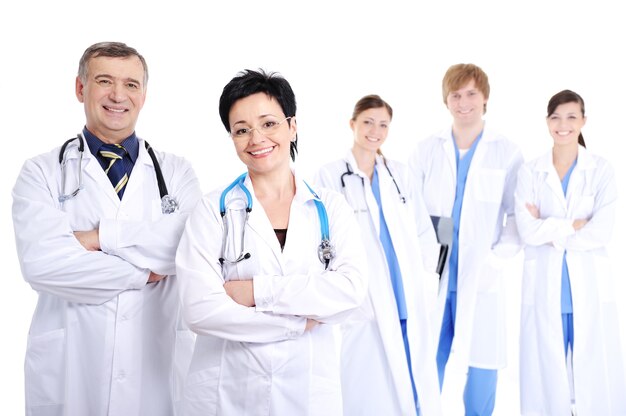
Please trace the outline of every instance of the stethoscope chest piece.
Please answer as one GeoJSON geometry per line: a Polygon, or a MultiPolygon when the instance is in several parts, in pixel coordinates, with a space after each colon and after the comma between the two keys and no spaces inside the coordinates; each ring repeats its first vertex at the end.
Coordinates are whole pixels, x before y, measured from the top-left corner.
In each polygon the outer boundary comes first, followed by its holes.
{"type": "Polygon", "coordinates": [[[321,241],[321,242],[318,248],[318,258],[323,264],[328,265],[330,261],[335,257],[336,253],[335,249],[327,238],[321,241]]]}
{"type": "Polygon", "coordinates": [[[161,200],[161,205],[162,213],[165,214],[170,214],[175,212],[178,207],[178,203],[169,195],[164,195],[161,200]]]}

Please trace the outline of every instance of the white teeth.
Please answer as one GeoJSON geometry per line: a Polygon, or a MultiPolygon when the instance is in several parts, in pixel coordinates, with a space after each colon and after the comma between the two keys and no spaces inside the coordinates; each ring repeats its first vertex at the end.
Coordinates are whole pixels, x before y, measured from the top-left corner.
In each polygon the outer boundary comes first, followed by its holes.
{"type": "Polygon", "coordinates": [[[122,113],[126,111],[125,109],[114,109],[109,107],[105,107],[107,110],[113,112],[118,113],[122,113]]]}
{"type": "Polygon", "coordinates": [[[556,133],[561,136],[565,136],[570,134],[570,132],[568,131],[565,132],[561,131],[557,131],[556,133]]]}
{"type": "Polygon", "coordinates": [[[265,154],[270,152],[274,149],[271,147],[263,149],[257,151],[251,152],[250,153],[255,156],[258,155],[265,154]]]}

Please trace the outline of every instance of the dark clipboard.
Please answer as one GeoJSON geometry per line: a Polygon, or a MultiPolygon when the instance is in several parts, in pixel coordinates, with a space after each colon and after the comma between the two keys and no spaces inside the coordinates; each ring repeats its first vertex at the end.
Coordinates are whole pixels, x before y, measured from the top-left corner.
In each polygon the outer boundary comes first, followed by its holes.
{"type": "Polygon", "coordinates": [[[450,248],[452,244],[453,228],[453,220],[449,217],[444,217],[430,216],[437,238],[438,242],[440,245],[440,251],[436,271],[441,279],[442,274],[449,256],[450,248]]]}

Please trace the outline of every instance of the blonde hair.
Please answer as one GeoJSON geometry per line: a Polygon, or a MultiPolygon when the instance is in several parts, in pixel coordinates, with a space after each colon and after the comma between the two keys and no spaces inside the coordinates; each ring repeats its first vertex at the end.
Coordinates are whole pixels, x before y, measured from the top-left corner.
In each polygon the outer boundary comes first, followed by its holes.
{"type": "MultiPolygon", "coordinates": [[[[479,67],[473,64],[462,64],[452,65],[445,74],[442,83],[442,92],[444,104],[447,104],[447,97],[451,92],[459,90],[472,80],[473,80],[477,89],[482,92],[485,99],[489,99],[490,87],[487,74],[479,67]]],[[[483,112],[486,113],[486,103],[483,112]]]]}

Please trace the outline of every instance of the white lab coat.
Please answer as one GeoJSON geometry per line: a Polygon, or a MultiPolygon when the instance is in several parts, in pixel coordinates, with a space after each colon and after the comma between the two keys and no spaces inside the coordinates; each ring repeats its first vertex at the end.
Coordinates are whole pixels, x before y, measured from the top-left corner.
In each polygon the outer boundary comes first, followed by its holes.
{"type": "Polygon", "coordinates": [[[59,148],[25,162],[13,190],[13,216],[17,250],[24,279],[38,292],[38,301],[29,332],[25,365],[26,415],[114,416],[172,415],[180,394],[182,378],[190,362],[194,336],[184,325],[180,313],[174,262],[175,252],[187,215],[202,195],[197,180],[189,164],[182,158],[162,153],[157,154],[168,189],[180,205],[180,211],[167,215],[161,214],[159,193],[153,163],[140,139],[139,153],[121,202],[102,168],[85,144],[82,166],[83,188],[76,197],[60,204],[57,197],[76,189],[78,181],[78,148],[76,139],[65,151],[67,186],[62,190],[62,173],[58,159],[59,148]],[[102,251],[87,251],[73,235],[73,231],[86,231],[98,228],[102,251]],[[146,284],[150,271],[169,276],[157,283],[146,284]]]}
{"type": "Polygon", "coordinates": [[[522,414],[527,415],[569,415],[570,391],[566,367],[561,320],[561,273],[563,254],[567,249],[567,261],[571,286],[574,331],[573,376],[577,416],[614,415],[626,415],[626,371],[620,345],[615,294],[606,246],[610,239],[614,225],[617,191],[613,170],[605,160],[590,153],[583,147],[579,147],[578,160],[570,179],[565,198],[560,180],[552,162],[552,152],[524,165],[519,173],[516,194],[516,218],[520,234],[526,245],[522,294],[520,364],[522,414]],[[540,219],[533,218],[525,206],[526,202],[536,204],[540,213],[540,219]],[[589,219],[588,223],[579,231],[575,231],[572,224],[575,219],[589,219]]]}
{"type": "MultiPolygon", "coordinates": [[[[514,191],[517,172],[523,161],[521,152],[517,145],[489,128],[486,122],[482,138],[475,151],[468,174],[463,202],[459,234],[459,265],[457,289],[457,308],[454,337],[450,364],[462,368],[472,367],[488,369],[498,369],[506,366],[505,298],[504,273],[505,259],[514,256],[520,249],[514,218],[514,191]]],[[[451,217],[455,197],[456,181],[456,159],[451,127],[420,142],[409,160],[409,165],[415,176],[417,192],[421,192],[430,215],[451,217]]],[[[447,264],[440,283],[438,302],[433,323],[438,337],[442,322],[448,284],[448,269],[447,264]]]]}
{"type": "Polygon", "coordinates": [[[225,257],[233,259],[240,254],[241,227],[245,227],[245,250],[251,257],[236,264],[220,266],[224,226],[219,210],[219,198],[225,186],[207,195],[189,217],[178,251],[176,261],[185,318],[190,327],[198,336],[184,395],[184,415],[297,415],[324,416],[341,415],[341,395],[339,375],[339,360],[333,324],[340,322],[361,304],[367,291],[367,282],[362,269],[365,255],[360,239],[358,227],[349,207],[340,195],[324,189],[316,189],[327,210],[331,241],[337,252],[327,271],[318,258],[317,250],[321,240],[320,219],[311,193],[303,181],[296,176],[296,193],[291,205],[286,243],[282,252],[273,228],[260,203],[255,197],[250,178],[246,176],[245,185],[252,195],[253,203],[248,222],[244,224],[245,195],[238,186],[227,194],[225,201],[228,226],[232,232],[227,237],[225,257]],[[245,307],[234,302],[223,289],[224,281],[253,279],[256,307],[245,307]],[[307,317],[323,322],[310,331],[304,331],[307,317]]]}
{"type": "MultiPolygon", "coordinates": [[[[415,405],[395,297],[384,250],[379,238],[380,230],[379,207],[372,191],[369,177],[359,170],[351,150],[345,158],[323,166],[318,173],[316,183],[344,193],[358,220],[368,257],[369,295],[366,301],[350,319],[342,325],[342,387],[344,396],[344,412],[345,416],[388,415],[416,415],[415,405]],[[354,174],[343,176],[345,192],[341,184],[341,175],[347,171],[346,162],[354,174]]],[[[385,168],[381,157],[377,155],[376,166],[379,178],[382,207],[400,267],[408,314],[407,327],[412,368],[422,416],[441,415],[441,407],[436,363],[426,299],[426,286],[430,286],[434,304],[439,275],[424,271],[415,222],[406,166],[388,159],[387,163],[407,203],[403,204],[391,177],[385,168]]]]}

